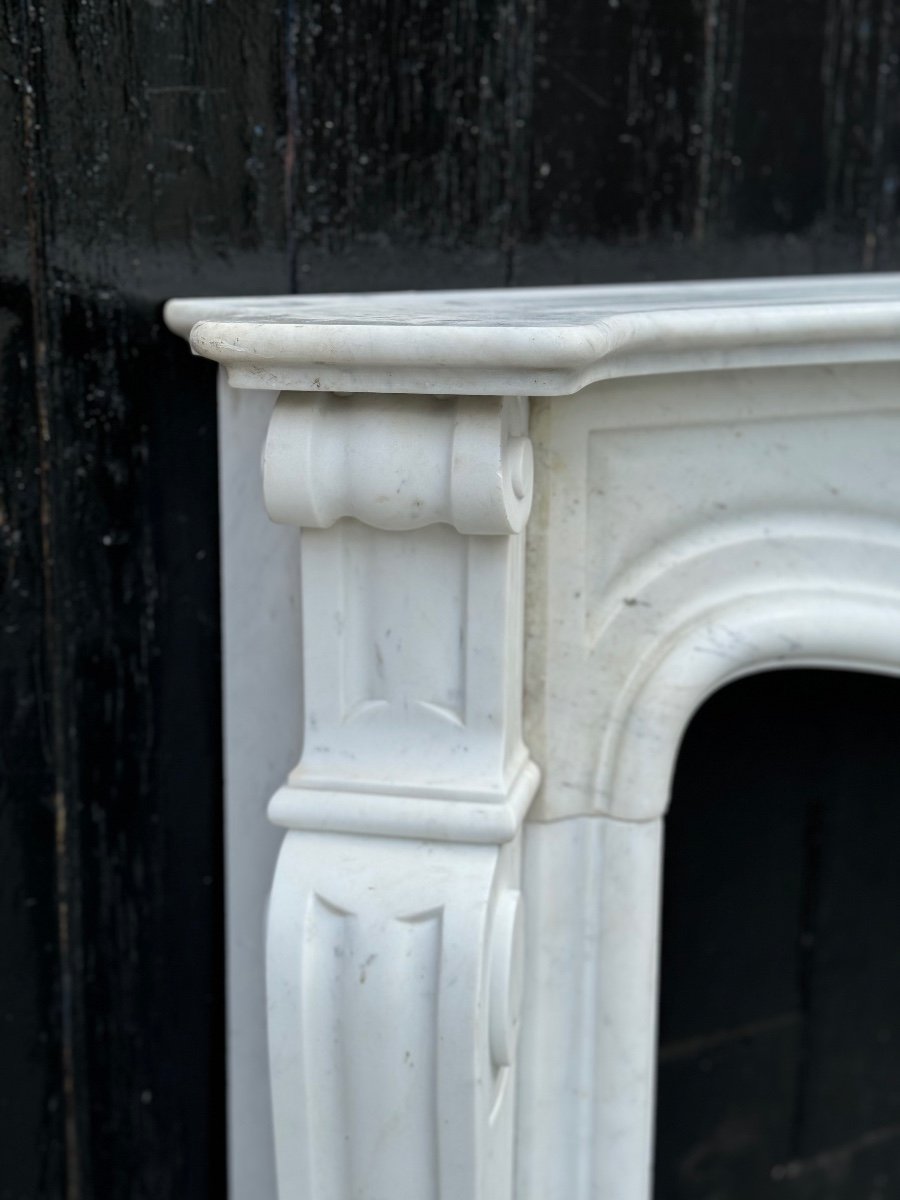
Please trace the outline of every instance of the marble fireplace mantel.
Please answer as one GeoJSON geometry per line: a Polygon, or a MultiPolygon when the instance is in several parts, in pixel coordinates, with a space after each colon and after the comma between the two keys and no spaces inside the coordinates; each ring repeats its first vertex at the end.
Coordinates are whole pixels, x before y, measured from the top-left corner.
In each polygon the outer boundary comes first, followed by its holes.
{"type": "Polygon", "coordinates": [[[900,673],[900,275],[689,284],[377,295],[171,300],[165,319],[200,354],[218,362],[223,560],[231,1191],[236,1200],[648,1200],[652,1173],[657,952],[663,823],[678,744],[691,715],[710,692],[740,675],[794,663],[900,673]]]}

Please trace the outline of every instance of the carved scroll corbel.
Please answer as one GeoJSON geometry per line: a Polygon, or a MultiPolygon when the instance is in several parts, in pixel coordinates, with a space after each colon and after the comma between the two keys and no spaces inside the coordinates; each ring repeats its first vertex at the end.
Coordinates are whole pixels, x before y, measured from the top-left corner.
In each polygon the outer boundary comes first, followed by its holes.
{"type": "Polygon", "coordinates": [[[302,759],[270,804],[270,819],[287,827],[270,900],[266,973],[279,1200],[508,1200],[512,1193],[514,1072],[522,973],[523,936],[519,887],[521,821],[539,779],[521,737],[523,538],[533,490],[526,403],[522,399],[282,393],[272,418],[264,456],[265,499],[272,519],[302,526],[305,731],[302,759]]]}
{"type": "Polygon", "coordinates": [[[341,517],[352,517],[382,530],[410,530],[445,521],[464,534],[502,534],[520,532],[530,512],[533,483],[532,445],[523,431],[528,427],[524,400],[519,398],[441,397],[417,398],[371,394],[340,396],[282,391],[270,423],[264,458],[264,487],[268,512],[275,522],[326,529],[341,517]]]}

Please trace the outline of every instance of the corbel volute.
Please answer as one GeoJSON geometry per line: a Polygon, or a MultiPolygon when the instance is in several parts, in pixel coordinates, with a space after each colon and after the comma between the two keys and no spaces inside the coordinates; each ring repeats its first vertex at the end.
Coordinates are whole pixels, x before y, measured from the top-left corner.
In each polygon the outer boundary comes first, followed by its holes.
{"type": "MultiPolygon", "coordinates": [[[[263,449],[263,490],[270,518],[301,529],[304,728],[300,761],[269,804],[269,819],[286,829],[270,897],[267,938],[267,1005],[279,1200],[459,1200],[511,1200],[515,1066],[524,952],[520,874],[522,821],[539,780],[521,735],[524,539],[534,486],[527,399],[513,395],[477,395],[443,390],[393,393],[383,372],[371,374],[369,391],[325,391],[305,380],[252,378],[254,387],[296,382],[279,393],[263,449]]],[[[224,350],[201,343],[201,324],[192,344],[211,357],[228,358],[224,350]]],[[[176,301],[167,314],[172,325],[181,321],[176,301]]]]}
{"type": "Polygon", "coordinates": [[[376,529],[405,531],[445,522],[463,534],[507,534],[521,532],[529,514],[533,489],[533,455],[527,435],[527,405],[521,398],[388,396],[377,393],[342,395],[282,391],[271,421],[263,459],[266,507],[275,522],[326,529],[342,517],[352,517],[376,529]]]}

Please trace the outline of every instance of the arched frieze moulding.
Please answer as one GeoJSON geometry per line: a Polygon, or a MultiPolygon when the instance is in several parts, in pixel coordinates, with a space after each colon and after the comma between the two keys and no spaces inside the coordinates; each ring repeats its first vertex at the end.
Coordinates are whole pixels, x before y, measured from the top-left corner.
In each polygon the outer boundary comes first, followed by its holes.
{"type": "Polygon", "coordinates": [[[198,353],[218,362],[223,573],[231,1194],[234,1200],[648,1200],[652,1178],[658,931],[664,818],[679,741],[693,712],[714,689],[752,671],[804,664],[900,673],[900,277],[884,276],[392,295],[171,300],[165,319],[198,353]]]}

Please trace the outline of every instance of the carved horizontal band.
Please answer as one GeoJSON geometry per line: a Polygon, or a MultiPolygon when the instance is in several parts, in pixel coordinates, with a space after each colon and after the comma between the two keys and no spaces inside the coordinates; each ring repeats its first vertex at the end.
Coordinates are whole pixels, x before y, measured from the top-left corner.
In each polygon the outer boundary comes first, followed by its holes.
{"type": "Polygon", "coordinates": [[[517,397],[388,397],[371,394],[339,396],[284,391],[279,397],[269,427],[263,459],[265,504],[275,522],[325,529],[342,517],[352,517],[382,530],[408,530],[445,522],[464,534],[509,534],[521,531],[529,516],[533,490],[533,447],[527,437],[526,403],[517,397]]]}
{"type": "Polygon", "coordinates": [[[288,785],[276,791],[269,803],[268,816],[272,823],[299,830],[338,832],[465,843],[503,844],[515,838],[540,782],[539,767],[529,759],[513,782],[505,799],[493,802],[464,799],[447,799],[306,788],[288,785]]]}

